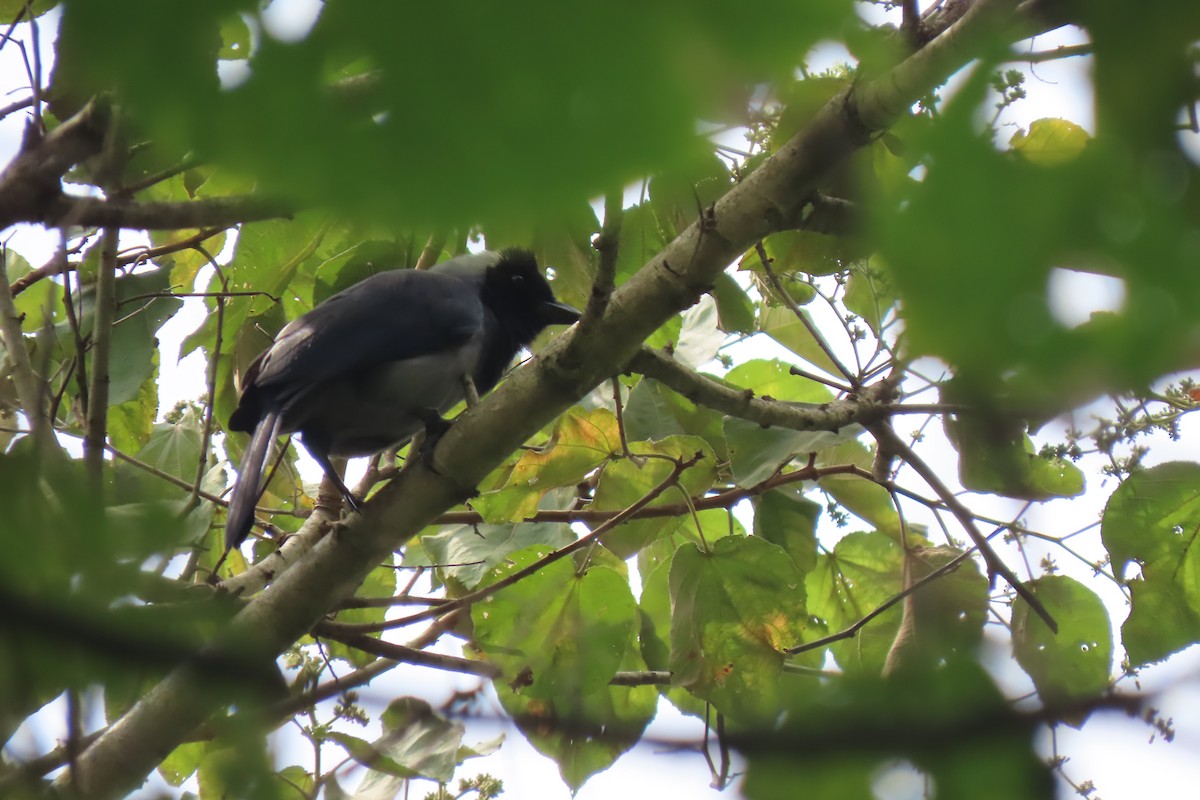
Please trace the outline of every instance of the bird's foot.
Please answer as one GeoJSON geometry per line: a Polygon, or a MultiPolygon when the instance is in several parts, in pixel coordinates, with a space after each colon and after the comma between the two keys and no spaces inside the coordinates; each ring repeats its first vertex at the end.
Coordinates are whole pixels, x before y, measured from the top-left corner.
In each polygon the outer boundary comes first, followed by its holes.
{"type": "Polygon", "coordinates": [[[353,492],[347,491],[343,498],[343,499],[348,510],[352,513],[360,513],[363,508],[363,501],[358,498],[353,492]]]}
{"type": "Polygon", "coordinates": [[[434,452],[441,438],[450,428],[453,423],[443,418],[435,409],[419,409],[411,413],[421,420],[424,426],[424,436],[420,446],[420,456],[425,466],[435,473],[441,474],[434,464],[434,452]]]}

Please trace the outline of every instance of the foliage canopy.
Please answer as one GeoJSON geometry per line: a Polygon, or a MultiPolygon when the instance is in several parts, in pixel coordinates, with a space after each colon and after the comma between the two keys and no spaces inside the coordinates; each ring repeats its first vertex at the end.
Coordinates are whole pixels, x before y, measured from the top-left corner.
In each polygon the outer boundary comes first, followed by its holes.
{"type": "Polygon", "coordinates": [[[729,785],[737,751],[747,797],[875,797],[874,778],[899,764],[938,797],[1052,797],[1057,778],[1090,789],[1037,745],[1039,732],[1121,707],[1169,739],[1172,729],[1127,679],[1200,641],[1200,463],[1156,457],[1200,403],[1200,294],[1195,67],[1200,7],[1027,0],[947,0],[918,15],[916,3],[666,2],[322,5],[310,26],[282,30],[274,10],[246,0],[0,2],[29,67],[3,117],[25,123],[24,143],[0,173],[0,223],[61,231],[59,251],[41,267],[6,249],[0,300],[0,474],[6,552],[0,566],[2,793],[35,798],[57,787],[118,797],[150,774],[208,797],[395,797],[420,778],[441,796],[497,796],[499,781],[470,762],[508,745],[475,739],[463,721],[488,707],[482,689],[436,710],[383,678],[398,663],[481,676],[522,735],[553,761],[573,792],[641,742],[665,702],[702,722],[713,786],[729,785]],[[300,478],[296,447],[285,446],[260,505],[263,536],[218,567],[225,489],[245,438],[224,432],[241,373],[286,321],[377,270],[424,267],[472,247],[532,247],[562,299],[588,310],[575,330],[539,341],[536,356],[458,420],[436,449],[436,472],[403,451],[374,460],[364,477],[365,513],[344,518],[300,478]],[[1089,57],[1095,121],[1047,117],[1002,136],[1002,116],[1024,99],[1025,64],[1089,57]],[[166,410],[158,338],[171,319],[203,307],[180,352],[202,357],[206,393],[166,410]],[[1100,276],[1120,285],[1123,301],[1076,324],[1063,319],[1053,285],[1062,275],[1100,276]],[[266,734],[291,719],[313,750],[306,765],[274,763],[266,734]],[[20,742],[66,707],[63,745],[32,752],[20,742]],[[1036,52],[1029,37],[1073,25],[1088,44],[1036,52]],[[817,67],[814,44],[843,44],[854,63],[817,67]],[[1009,647],[1020,681],[994,679],[996,642],[1009,647]]]}

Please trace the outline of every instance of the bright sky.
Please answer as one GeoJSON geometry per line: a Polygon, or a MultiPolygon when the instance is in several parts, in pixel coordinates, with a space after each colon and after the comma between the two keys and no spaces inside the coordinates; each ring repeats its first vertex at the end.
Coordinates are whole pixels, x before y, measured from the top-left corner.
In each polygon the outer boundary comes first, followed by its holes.
{"type": "MultiPolygon", "coordinates": [[[[1178,737],[1173,744],[1147,742],[1151,731],[1143,724],[1113,713],[1092,718],[1081,732],[1059,730],[1059,749],[1071,757],[1069,772],[1077,780],[1093,779],[1105,800],[1138,800],[1146,796],[1174,794],[1178,787],[1200,786],[1200,656],[1194,648],[1162,666],[1143,671],[1138,687],[1147,692],[1164,692],[1160,708],[1174,719],[1178,737]]],[[[578,794],[579,800],[658,798],[680,794],[697,799],[737,796],[736,788],[721,794],[707,787],[708,773],[698,754],[671,755],[643,746],[626,755],[611,769],[592,778],[578,794]]],[[[507,797],[570,798],[552,762],[535,753],[514,728],[493,720],[470,720],[466,743],[485,741],[504,731],[508,739],[497,755],[468,762],[461,774],[489,771],[505,780],[507,797]]],[[[1043,117],[1065,117],[1092,131],[1094,124],[1085,57],[1037,65],[1025,85],[1029,96],[1003,116],[1004,132],[1043,117]]],[[[200,301],[192,300],[159,333],[162,349],[162,410],[167,410],[178,400],[198,398],[204,391],[202,362],[197,354],[178,362],[179,341],[199,325],[205,313],[200,301]]],[[[1083,322],[1092,311],[1120,307],[1124,288],[1115,280],[1057,269],[1047,287],[1056,317],[1069,324],[1083,322]]],[[[412,693],[439,705],[455,691],[476,688],[478,679],[402,665],[361,694],[364,702],[383,705],[393,697],[412,693]]],[[[1087,498],[1036,505],[1026,518],[1031,528],[1063,534],[1097,518],[1109,491],[1092,491],[1087,498]]],[[[267,11],[269,31],[283,39],[302,36],[320,5],[318,0],[276,0],[267,11]]],[[[13,740],[19,751],[48,745],[63,734],[61,709],[52,706],[13,740]]],[[[1007,644],[993,639],[987,644],[998,680],[1014,695],[1032,688],[1010,657],[1007,644]]],[[[10,236],[9,245],[37,265],[50,258],[57,236],[24,227],[10,236]]],[[[674,738],[701,735],[698,722],[680,715],[664,701],[647,735],[674,738]]],[[[921,786],[903,771],[881,772],[875,789],[880,800],[905,800],[919,796],[921,786]]],[[[1199,431],[1194,418],[1185,425],[1181,444],[1154,441],[1154,462],[1194,457],[1199,431]]],[[[308,750],[287,725],[275,736],[280,763],[307,763],[308,750]]],[[[6,161],[17,148],[25,116],[17,113],[0,122],[0,160],[6,161]]],[[[0,48],[0,71],[10,87],[24,85],[24,68],[14,47],[0,48]]],[[[1127,611],[1119,591],[1088,581],[1109,603],[1117,633],[1127,611]]],[[[1013,502],[989,498],[972,504],[977,510],[1001,516],[1013,514],[1013,502]]],[[[1077,33],[1066,32],[1038,38],[1035,50],[1082,42],[1077,33]]],[[[816,68],[848,58],[838,45],[817,48],[816,68]]],[[[741,351],[755,357],[791,357],[777,347],[759,342],[741,351]]],[[[48,65],[52,58],[51,19],[43,18],[43,59],[48,65]]],[[[944,443],[932,459],[953,473],[954,454],[944,443]]],[[[333,764],[343,753],[332,745],[324,757],[333,764]]],[[[304,468],[305,479],[316,480],[320,471],[312,464],[304,468]]],[[[163,785],[154,780],[142,794],[152,797],[163,785]]],[[[501,717],[498,703],[489,689],[489,708],[501,717]]],[[[378,727],[352,733],[372,739],[378,727]]],[[[358,780],[342,780],[345,788],[353,790],[358,780]]],[[[1198,137],[1187,135],[1200,153],[1198,137]]],[[[1132,691],[1136,685],[1127,681],[1121,688],[1132,691]]]]}

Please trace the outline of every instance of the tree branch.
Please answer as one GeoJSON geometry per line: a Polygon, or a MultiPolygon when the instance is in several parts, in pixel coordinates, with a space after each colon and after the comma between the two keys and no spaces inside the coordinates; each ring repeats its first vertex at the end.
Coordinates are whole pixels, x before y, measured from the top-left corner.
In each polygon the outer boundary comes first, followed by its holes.
{"type": "Polygon", "coordinates": [[[42,442],[47,440],[49,423],[45,401],[47,392],[44,380],[38,376],[32,365],[21,326],[21,320],[15,306],[7,275],[7,250],[0,251],[0,341],[5,347],[7,358],[12,364],[11,376],[23,411],[28,421],[35,441],[42,442]]]}
{"type": "Polygon", "coordinates": [[[170,230],[186,228],[226,228],[243,223],[293,216],[295,207],[278,199],[252,195],[237,195],[182,202],[151,202],[59,195],[37,208],[29,207],[11,221],[41,223],[50,226],[111,227],[144,230],[170,230]]]}
{"type": "Polygon", "coordinates": [[[885,416],[896,391],[895,383],[889,380],[881,381],[866,387],[850,398],[819,404],[784,402],[755,396],[752,390],[736,390],[693,371],[669,356],[644,347],[629,363],[628,369],[660,382],[695,403],[767,427],[780,427],[803,431],[837,431],[843,427],[857,423],[865,426],[885,416]]]}
{"type": "Polygon", "coordinates": [[[107,106],[93,100],[74,116],[46,135],[33,121],[27,124],[20,152],[0,173],[0,229],[24,221],[42,221],[37,214],[61,194],[61,177],[73,166],[101,152],[111,116],[107,106]]]}
{"type": "Polygon", "coordinates": [[[984,558],[990,577],[998,575],[1004,578],[1043,620],[1051,630],[1057,633],[1058,625],[1044,605],[1001,559],[977,527],[973,515],[944,483],[933,469],[926,464],[892,428],[887,422],[880,422],[869,427],[870,432],[876,437],[881,447],[885,447],[909,464],[937,495],[963,527],[984,558]]]}

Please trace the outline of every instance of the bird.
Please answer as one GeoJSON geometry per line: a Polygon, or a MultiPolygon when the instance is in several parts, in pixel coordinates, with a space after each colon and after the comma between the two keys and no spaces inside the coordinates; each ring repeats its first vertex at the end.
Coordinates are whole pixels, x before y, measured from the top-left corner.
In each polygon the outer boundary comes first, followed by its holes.
{"type": "Polygon", "coordinates": [[[515,248],[458,255],[427,270],[399,269],[378,273],[332,296],[281,329],[270,346],[248,366],[228,429],[251,434],[230,499],[225,528],[225,553],[241,545],[252,527],[254,508],[263,489],[265,467],[272,442],[280,435],[298,433],[305,448],[336,486],[352,511],[361,505],[332,466],[330,458],[364,456],[402,445],[423,429],[427,431],[425,457],[432,453],[431,441],[450,425],[441,416],[465,398],[471,401],[494,387],[517,354],[548,326],[578,322],[581,312],[556,299],[532,252],[515,248]]]}

